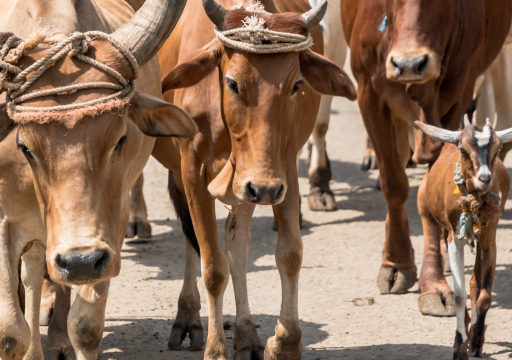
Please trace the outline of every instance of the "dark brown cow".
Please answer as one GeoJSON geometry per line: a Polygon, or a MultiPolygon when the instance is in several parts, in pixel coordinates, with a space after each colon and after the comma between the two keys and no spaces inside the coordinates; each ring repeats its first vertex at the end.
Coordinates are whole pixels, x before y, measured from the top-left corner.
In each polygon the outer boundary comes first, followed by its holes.
{"type": "MultiPolygon", "coordinates": [[[[509,31],[512,12],[512,3],[508,0],[477,0],[473,1],[451,0],[341,0],[343,29],[351,50],[351,66],[358,83],[359,104],[364,122],[376,152],[382,190],[387,203],[386,236],[383,252],[383,262],[378,278],[378,285],[381,293],[402,293],[414,285],[416,278],[413,250],[409,237],[409,227],[404,205],[409,193],[408,181],[404,169],[410,156],[408,140],[405,136],[395,137],[397,126],[409,127],[412,121],[419,119],[423,122],[453,130],[457,129],[472,98],[476,78],[491,64],[501,48],[509,31]]],[[[453,314],[453,310],[447,312],[444,303],[445,298],[451,307],[452,294],[448,291],[438,256],[427,245],[419,283],[421,290],[420,311],[434,315],[444,315],[453,314]],[[421,301],[428,294],[428,301],[421,301]]],[[[417,130],[413,160],[420,163],[434,162],[441,148],[441,142],[433,141],[417,130]]]]}
{"type": "MultiPolygon", "coordinates": [[[[197,239],[201,251],[202,273],[209,304],[209,323],[205,359],[229,359],[229,353],[222,324],[222,298],[231,273],[235,290],[237,309],[234,342],[236,359],[261,359],[265,350],[265,359],[299,359],[301,355],[301,333],[298,314],[298,280],[302,257],[302,243],[299,225],[299,194],[296,160],[298,152],[307,140],[314,126],[320,100],[320,93],[356,98],[355,89],[344,72],[326,59],[310,50],[270,54],[256,54],[226,47],[215,37],[212,21],[221,30],[237,28],[255,13],[241,9],[229,10],[238,2],[224,1],[219,4],[212,0],[190,0],[176,29],[159,53],[162,71],[166,75],[163,81],[164,98],[184,108],[195,120],[199,128],[199,134],[191,141],[179,141],[181,164],[169,162],[177,150],[169,140],[156,142],[153,155],[172,171],[170,191],[189,240],[197,239]],[[247,297],[246,274],[250,235],[250,221],[256,204],[272,205],[279,234],[275,253],[283,290],[282,307],[275,335],[269,339],[265,349],[261,344],[252,321],[247,297]],[[226,256],[222,251],[218,237],[214,203],[216,197],[230,207],[231,211],[226,223],[226,256]]],[[[261,2],[268,13],[256,13],[265,22],[264,26],[279,31],[306,35],[311,31],[315,44],[314,50],[322,50],[321,32],[317,26],[326,9],[326,1],[322,1],[316,8],[305,14],[310,8],[305,0],[266,0],[261,2]]],[[[189,331],[194,349],[200,348],[202,339],[199,314],[200,303],[195,278],[197,260],[188,246],[184,289],[180,296],[178,316],[172,331],[169,346],[178,350],[185,335],[189,331]]],[[[244,9],[257,5],[243,1],[244,9]]]]}

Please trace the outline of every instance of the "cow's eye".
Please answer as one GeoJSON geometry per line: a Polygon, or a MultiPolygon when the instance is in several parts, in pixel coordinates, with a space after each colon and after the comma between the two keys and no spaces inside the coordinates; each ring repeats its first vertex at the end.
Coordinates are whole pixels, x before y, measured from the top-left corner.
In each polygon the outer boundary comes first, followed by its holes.
{"type": "Polygon", "coordinates": [[[33,155],[32,154],[28,148],[27,146],[26,146],[22,143],[18,143],[17,146],[20,151],[22,151],[22,152],[27,158],[34,159],[33,155]]]}
{"type": "Polygon", "coordinates": [[[121,149],[126,140],[126,135],[125,135],[121,137],[114,149],[114,151],[117,151],[121,149]]]}
{"type": "Polygon", "coordinates": [[[294,85],[292,89],[291,95],[294,95],[298,91],[300,87],[304,82],[303,80],[298,80],[294,85]]]}
{"type": "Polygon", "coordinates": [[[239,94],[239,91],[238,86],[236,81],[230,78],[226,78],[226,83],[231,90],[237,94],[239,94]]]}

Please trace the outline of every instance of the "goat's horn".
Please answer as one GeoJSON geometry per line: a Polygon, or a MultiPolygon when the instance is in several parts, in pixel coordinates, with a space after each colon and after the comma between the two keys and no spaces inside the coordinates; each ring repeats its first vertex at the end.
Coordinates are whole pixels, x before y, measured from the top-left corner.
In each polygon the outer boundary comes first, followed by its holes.
{"type": "Polygon", "coordinates": [[[202,0],[203,7],[207,15],[212,22],[216,25],[219,30],[223,30],[224,22],[224,18],[228,12],[224,7],[219,4],[214,0],[202,0]]]}
{"type": "Polygon", "coordinates": [[[314,27],[315,27],[320,23],[324,16],[326,12],[327,8],[327,0],[321,0],[315,7],[303,14],[302,14],[301,18],[305,23],[308,31],[312,31],[314,27]]]}
{"type": "Polygon", "coordinates": [[[460,139],[461,131],[452,131],[429,125],[424,123],[420,121],[414,121],[414,125],[426,134],[432,138],[439,141],[448,143],[457,144],[460,139]]]}
{"type": "Polygon", "coordinates": [[[512,141],[512,128],[511,128],[504,130],[500,131],[496,131],[496,134],[499,139],[500,139],[501,143],[505,143],[510,142],[512,141]]]}
{"type": "Polygon", "coordinates": [[[470,119],[469,121],[469,117],[466,113],[464,116],[464,126],[467,127],[465,126],[470,126],[471,124],[470,119]]]}
{"type": "Polygon", "coordinates": [[[128,47],[140,66],[142,66],[155,56],[161,47],[169,36],[176,25],[186,5],[187,0],[146,0],[143,6],[124,24],[112,34],[115,39],[128,47]]]}

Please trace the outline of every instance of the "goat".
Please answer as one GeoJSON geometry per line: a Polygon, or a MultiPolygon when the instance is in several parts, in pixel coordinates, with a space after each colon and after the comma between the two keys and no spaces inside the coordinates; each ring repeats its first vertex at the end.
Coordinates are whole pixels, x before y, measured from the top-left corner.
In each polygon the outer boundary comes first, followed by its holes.
{"type": "Polygon", "coordinates": [[[439,248],[439,243],[443,236],[443,232],[448,235],[448,249],[454,284],[454,300],[457,323],[454,347],[453,359],[469,359],[468,348],[472,356],[481,356],[484,340],[486,314],[491,305],[491,294],[496,264],[496,234],[498,222],[508,195],[510,184],[509,174],[498,155],[504,143],[512,142],[512,128],[495,132],[489,121],[481,128],[471,124],[465,119],[463,128],[458,131],[450,131],[416,121],[414,125],[435,140],[446,143],[437,161],[429,166],[418,192],[418,209],[422,219],[425,247],[431,246],[439,248]],[[469,245],[473,253],[476,245],[475,265],[470,284],[471,306],[471,320],[466,307],[467,295],[465,290],[464,267],[464,245],[469,245]],[[472,327],[467,331],[469,323],[472,327]]]}

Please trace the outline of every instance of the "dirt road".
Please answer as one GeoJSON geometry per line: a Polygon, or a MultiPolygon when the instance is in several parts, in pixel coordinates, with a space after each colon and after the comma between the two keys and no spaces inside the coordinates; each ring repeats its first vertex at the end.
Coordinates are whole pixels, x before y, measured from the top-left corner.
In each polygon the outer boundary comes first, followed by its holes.
{"type": "MultiPolygon", "coordinates": [[[[380,265],[384,234],[385,204],[381,193],[373,189],[378,172],[361,172],[359,168],[365,144],[365,132],[357,105],[339,98],[334,101],[332,123],[326,140],[333,171],[332,187],[340,210],[332,213],[310,212],[307,205],[308,186],[304,160],[300,161],[300,183],[302,196],[304,257],[300,278],[299,310],[303,335],[303,359],[451,359],[456,318],[438,318],[422,316],[417,307],[417,285],[403,296],[381,296],[375,284],[380,265]]],[[[167,359],[203,359],[203,352],[188,352],[186,342],[181,352],[171,352],[167,347],[167,341],[177,308],[177,301],[182,283],[184,259],[184,238],[166,192],[167,171],[152,158],[145,170],[145,193],[154,236],[149,242],[130,241],[123,247],[121,275],[112,280],[107,308],[105,332],[100,351],[100,359],[146,360],[167,359]]],[[[281,295],[280,282],[273,255],[277,234],[272,229],[272,210],[261,206],[256,209],[252,224],[252,237],[248,273],[249,298],[254,321],[262,324],[258,331],[263,343],[272,335],[278,318],[281,295]]],[[[502,217],[498,233],[498,263],[493,294],[493,303],[487,319],[488,326],[484,356],[493,359],[510,359],[512,355],[512,201],[502,217]]],[[[411,187],[407,208],[418,273],[421,267],[423,240],[421,224],[416,207],[417,190],[425,168],[408,170],[411,187]]],[[[235,305],[231,283],[226,292],[224,307],[225,320],[234,321],[235,305]]],[[[217,209],[220,238],[224,238],[224,224],[228,211],[218,202],[217,209]]],[[[201,314],[204,329],[207,325],[206,295],[202,281],[198,276],[202,305],[201,314]]],[[[468,286],[474,258],[466,248],[466,282],[468,286]]],[[[225,332],[233,354],[232,345],[233,329],[225,332]]],[[[512,169],[512,155],[507,165],[512,169]]]]}

